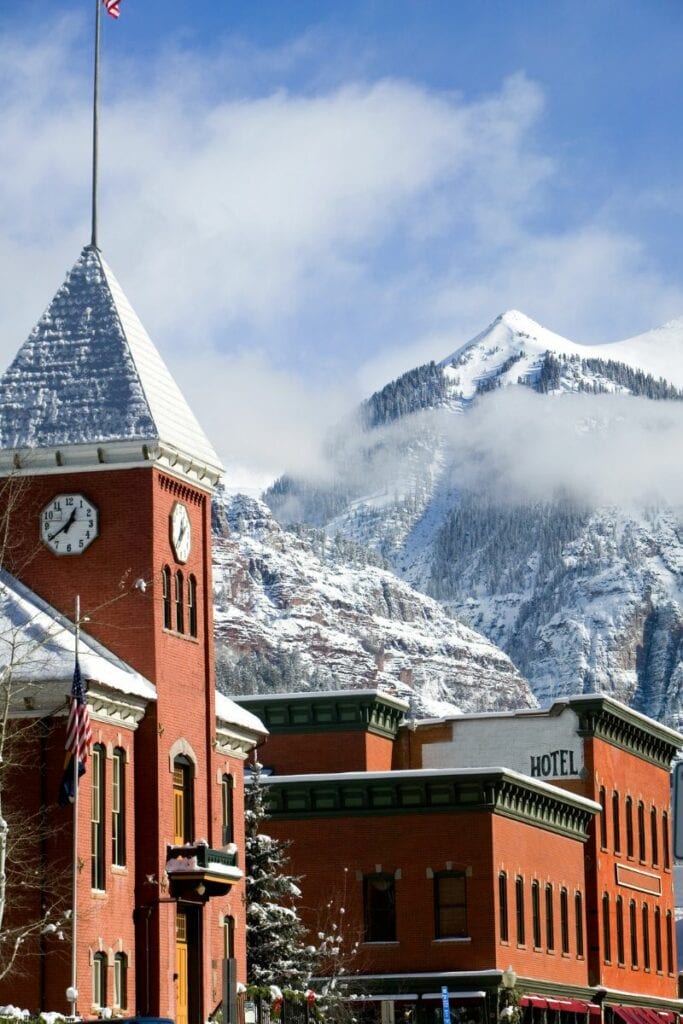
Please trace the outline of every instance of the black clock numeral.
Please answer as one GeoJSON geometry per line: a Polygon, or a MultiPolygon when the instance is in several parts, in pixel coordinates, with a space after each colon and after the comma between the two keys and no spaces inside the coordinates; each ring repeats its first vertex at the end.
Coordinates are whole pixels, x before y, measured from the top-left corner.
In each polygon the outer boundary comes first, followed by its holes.
{"type": "Polygon", "coordinates": [[[68,553],[70,553],[72,549],[72,545],[70,543],[68,544],[66,549],[68,553]]]}
{"type": "Polygon", "coordinates": [[[86,539],[90,539],[90,530],[87,530],[85,536],[86,539]]]}
{"type": "Polygon", "coordinates": [[[61,543],[57,540],[53,541],[55,549],[59,549],[59,544],[61,543]]]}
{"type": "Polygon", "coordinates": [[[74,498],[72,497],[67,497],[65,500],[66,507],[72,507],[74,504],[74,498]]]}
{"type": "Polygon", "coordinates": [[[53,503],[53,508],[57,511],[61,511],[61,502],[57,500],[56,499],[53,503]]]}
{"type": "Polygon", "coordinates": [[[88,522],[88,525],[92,530],[93,526],[93,520],[90,519],[88,522]]]}
{"type": "Polygon", "coordinates": [[[79,548],[83,548],[84,541],[85,540],[81,539],[79,541],[79,548]]]}

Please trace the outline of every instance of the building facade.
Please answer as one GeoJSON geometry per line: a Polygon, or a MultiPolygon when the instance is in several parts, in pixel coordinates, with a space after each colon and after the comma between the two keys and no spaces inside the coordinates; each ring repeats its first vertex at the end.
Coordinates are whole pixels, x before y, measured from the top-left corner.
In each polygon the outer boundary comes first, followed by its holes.
{"type": "Polygon", "coordinates": [[[271,734],[260,750],[272,815],[269,830],[291,840],[292,870],[302,874],[310,928],[320,928],[318,908],[343,897],[348,938],[360,944],[349,966],[351,991],[367,1015],[441,1021],[443,988],[450,993],[451,1011],[463,1020],[496,1020],[504,1009],[534,1019],[600,1016],[635,1020],[670,1019],[678,1012],[669,817],[669,770],[682,737],[610,699],[598,696],[569,698],[544,711],[460,716],[436,721],[407,722],[403,703],[378,691],[239,698],[241,704],[263,720],[271,734]],[[511,966],[518,982],[506,988],[506,969],[511,966]]]}
{"type": "MultiPolygon", "coordinates": [[[[32,721],[36,728],[22,737],[26,755],[39,769],[25,788],[8,776],[5,786],[15,816],[42,814],[40,861],[63,890],[50,898],[63,909],[57,943],[50,929],[26,940],[17,971],[9,974],[0,998],[35,1009],[64,1009],[71,976],[68,878],[71,846],[71,810],[55,805],[64,764],[66,714],[73,663],[75,600],[81,599],[80,670],[87,687],[93,743],[79,787],[77,934],[78,1012],[98,1016],[103,1008],[173,1017],[180,1024],[199,1024],[222,1002],[225,963],[240,982],[246,981],[243,894],[243,762],[264,731],[258,720],[215,692],[211,576],[211,493],[221,473],[220,462],[97,248],[85,248],[32,334],[0,381],[0,445],[5,531],[2,596],[9,630],[23,645],[23,655],[8,674],[15,722],[32,721]],[[11,609],[22,602],[25,614],[19,628],[11,609]],[[42,633],[34,635],[38,615],[42,633]]],[[[34,911],[46,908],[47,894],[37,890],[34,911]]]]}

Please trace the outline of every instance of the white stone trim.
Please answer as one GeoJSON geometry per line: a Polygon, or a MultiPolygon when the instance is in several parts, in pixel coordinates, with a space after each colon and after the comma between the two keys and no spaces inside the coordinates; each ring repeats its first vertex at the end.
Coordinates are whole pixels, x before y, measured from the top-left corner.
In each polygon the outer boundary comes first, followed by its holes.
{"type": "Polygon", "coordinates": [[[169,770],[172,775],[174,768],[174,761],[180,755],[184,755],[192,762],[195,778],[197,778],[199,761],[190,743],[183,736],[173,743],[169,751],[169,770]]]}

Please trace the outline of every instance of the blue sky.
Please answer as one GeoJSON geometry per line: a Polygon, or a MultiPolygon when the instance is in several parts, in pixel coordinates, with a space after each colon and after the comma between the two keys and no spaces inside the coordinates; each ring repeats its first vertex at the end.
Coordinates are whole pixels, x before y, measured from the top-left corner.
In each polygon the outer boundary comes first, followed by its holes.
{"type": "MultiPolygon", "coordinates": [[[[121,19],[103,21],[101,247],[190,399],[208,409],[204,419],[228,460],[240,457],[264,471],[296,451],[304,462],[316,459],[310,437],[360,395],[420,361],[442,357],[510,306],[578,341],[616,340],[683,314],[680,96],[683,91],[683,7],[677,2],[508,0],[281,2],[121,0],[121,19]]],[[[10,157],[1,163],[0,358],[7,363],[88,237],[89,72],[93,4],[88,0],[65,0],[46,16],[44,0],[0,0],[0,132],[10,157]]]]}

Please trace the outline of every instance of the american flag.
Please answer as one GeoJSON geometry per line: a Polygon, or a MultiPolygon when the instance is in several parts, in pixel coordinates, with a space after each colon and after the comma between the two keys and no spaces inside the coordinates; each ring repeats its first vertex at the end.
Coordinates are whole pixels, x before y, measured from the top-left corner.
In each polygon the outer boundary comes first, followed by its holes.
{"type": "Polygon", "coordinates": [[[116,19],[120,16],[120,0],[101,0],[106,8],[108,14],[112,17],[116,19]]]}
{"type": "Polygon", "coordinates": [[[78,660],[76,660],[71,693],[71,702],[67,726],[67,735],[65,747],[77,761],[84,763],[87,758],[89,745],[92,741],[92,735],[88,710],[78,660]]]}

